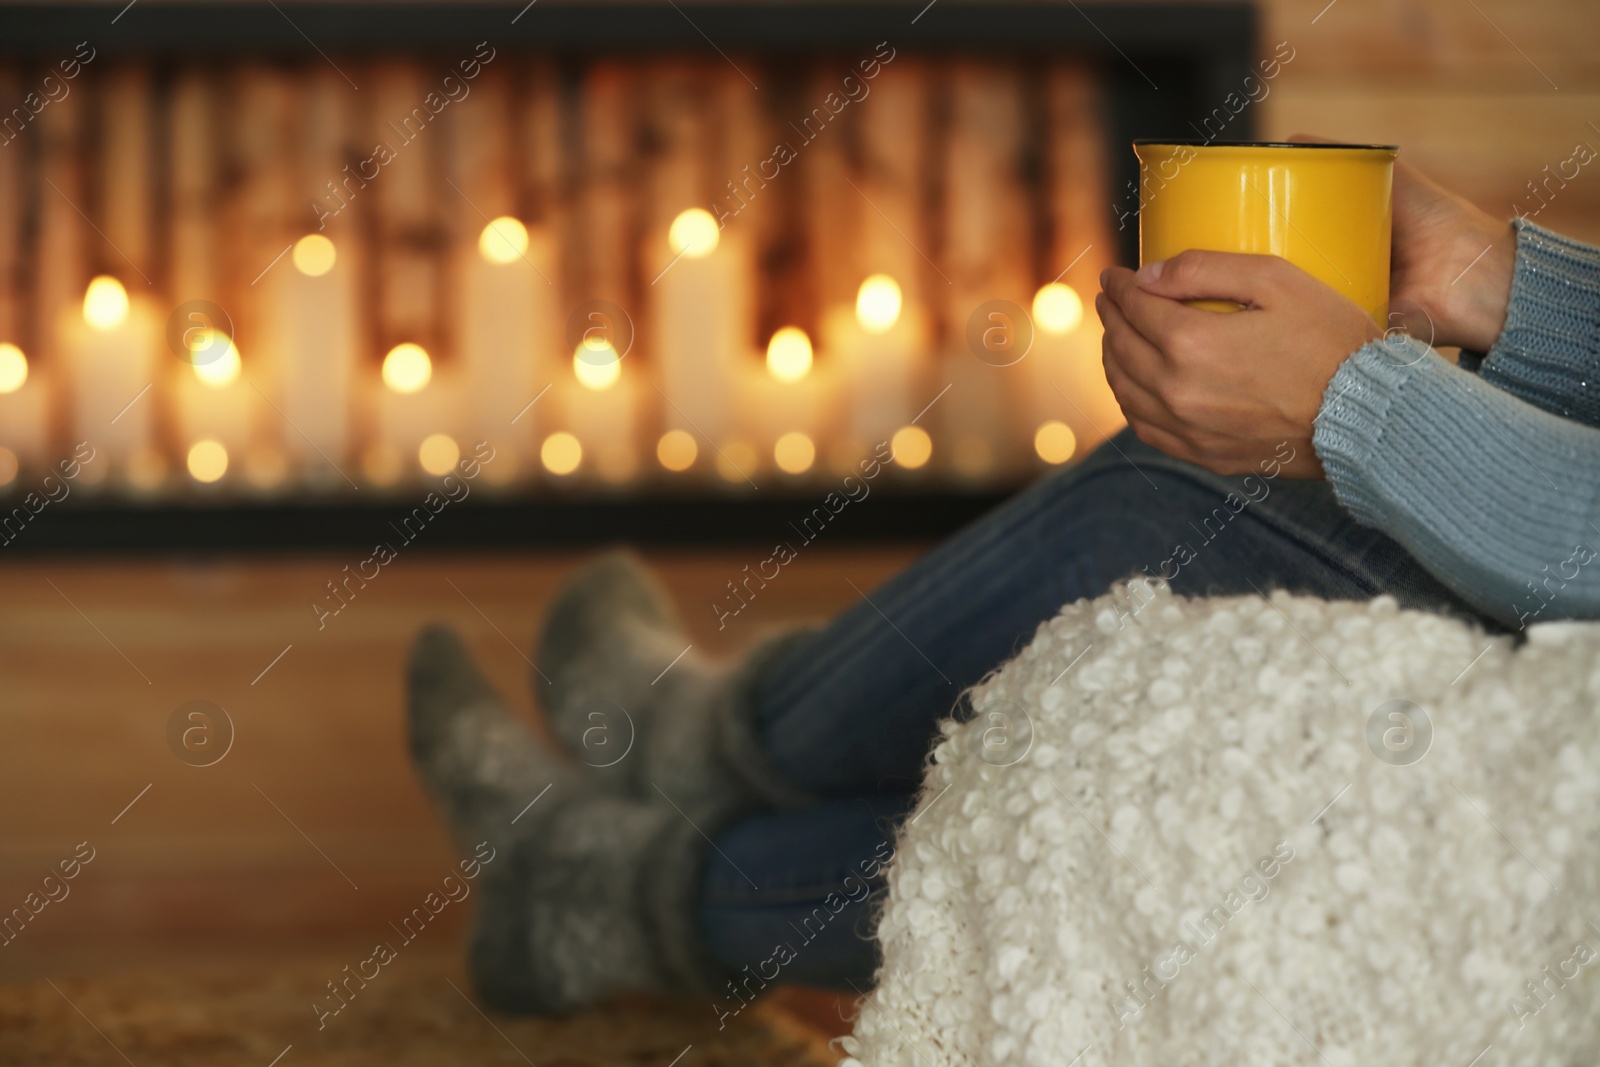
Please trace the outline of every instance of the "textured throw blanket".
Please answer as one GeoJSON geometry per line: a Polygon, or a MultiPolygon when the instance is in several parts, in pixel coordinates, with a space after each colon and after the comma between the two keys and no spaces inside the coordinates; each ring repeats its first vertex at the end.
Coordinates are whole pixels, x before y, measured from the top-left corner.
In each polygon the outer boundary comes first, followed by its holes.
{"type": "Polygon", "coordinates": [[[1534,625],[1521,645],[1447,618],[1400,610],[1392,599],[1337,604],[1285,595],[1187,601],[1156,586],[1138,584],[1064,609],[1017,658],[973,690],[971,719],[945,723],[917,809],[898,842],[880,934],[885,963],[844,1050],[866,1067],[1236,1065],[1593,1066],[1600,1046],[1600,623],[1534,625]]]}

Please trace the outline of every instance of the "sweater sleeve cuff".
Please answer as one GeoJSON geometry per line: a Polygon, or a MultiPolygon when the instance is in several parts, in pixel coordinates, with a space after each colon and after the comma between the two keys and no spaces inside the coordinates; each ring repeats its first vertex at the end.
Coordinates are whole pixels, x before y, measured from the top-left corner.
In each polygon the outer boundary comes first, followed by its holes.
{"type": "Polygon", "coordinates": [[[1363,524],[1382,527],[1385,514],[1383,500],[1371,478],[1374,460],[1385,446],[1390,410],[1402,389],[1426,359],[1441,359],[1426,344],[1398,333],[1384,340],[1368,342],[1341,365],[1326,389],[1313,432],[1313,446],[1339,502],[1363,524]]]}
{"type": "Polygon", "coordinates": [[[1521,218],[1513,222],[1517,235],[1516,261],[1505,328],[1483,362],[1481,373],[1486,381],[1551,413],[1600,426],[1600,385],[1596,381],[1597,362],[1600,358],[1600,249],[1553,233],[1521,218]]]}

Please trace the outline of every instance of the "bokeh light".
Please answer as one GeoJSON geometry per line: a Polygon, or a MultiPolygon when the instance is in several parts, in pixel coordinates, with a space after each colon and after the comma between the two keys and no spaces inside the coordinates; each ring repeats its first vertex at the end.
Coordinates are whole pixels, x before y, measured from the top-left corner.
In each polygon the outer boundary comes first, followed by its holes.
{"type": "Polygon", "coordinates": [[[576,348],[573,358],[574,373],[580,383],[588,389],[601,391],[609,388],[619,380],[621,374],[619,357],[614,347],[608,342],[585,339],[576,348]]]}
{"type": "Polygon", "coordinates": [[[694,465],[698,455],[698,446],[694,437],[686,431],[679,429],[672,429],[663,434],[657,442],[656,455],[662,467],[672,472],[682,472],[694,465]]]}
{"type": "Polygon", "coordinates": [[[192,356],[197,357],[190,362],[196,377],[205,384],[213,388],[222,388],[230,384],[239,377],[242,367],[240,355],[233,341],[220,331],[208,328],[193,331],[189,338],[188,347],[192,356]]]}
{"type": "Polygon", "coordinates": [[[187,456],[187,468],[189,473],[196,481],[209,484],[217,481],[222,478],[228,469],[229,457],[225,446],[213,439],[202,439],[190,447],[187,456]]]}
{"type": "Polygon", "coordinates": [[[129,299],[125,288],[116,278],[102,274],[92,280],[86,290],[83,308],[84,321],[96,330],[109,331],[119,326],[127,319],[129,311],[129,299]]]}
{"type": "Polygon", "coordinates": [[[13,343],[0,343],[0,394],[8,394],[17,391],[26,382],[29,371],[28,361],[20,348],[13,343]]]}
{"type": "Polygon", "coordinates": [[[300,238],[293,247],[292,262],[298,271],[307,276],[316,277],[324,275],[332,269],[337,259],[337,250],[330,238],[320,234],[310,234],[300,238]]]}
{"type": "Polygon", "coordinates": [[[489,262],[497,264],[510,263],[524,256],[529,246],[529,234],[523,223],[517,219],[509,216],[504,216],[491,220],[480,233],[478,245],[481,256],[489,262]]]}
{"type": "Polygon", "coordinates": [[[680,213],[671,223],[668,234],[668,242],[673,252],[691,258],[701,258],[716,250],[720,237],[718,222],[709,212],[701,208],[690,208],[680,213]]]}
{"type": "Polygon", "coordinates": [[[1072,457],[1076,449],[1076,438],[1071,428],[1063,422],[1052,419],[1039,426],[1034,437],[1034,448],[1040,459],[1049,464],[1063,464],[1072,457]]]}
{"type": "Polygon", "coordinates": [[[860,325],[870,333],[881,334],[891,329],[899,319],[902,307],[902,293],[899,285],[891,276],[876,273],[864,280],[859,288],[856,304],[856,316],[860,325]]]}
{"type": "Polygon", "coordinates": [[[1045,334],[1062,335],[1073,332],[1083,320],[1083,304],[1075,290],[1063,283],[1050,283],[1040,288],[1033,299],[1032,314],[1036,324],[1045,334]]]}
{"type": "Polygon", "coordinates": [[[803,473],[810,469],[815,459],[816,453],[815,445],[809,436],[801,432],[793,431],[784,434],[778,438],[774,448],[774,461],[779,468],[786,473],[796,475],[803,473]]]}
{"type": "Polygon", "coordinates": [[[784,326],[773,333],[768,345],[766,359],[769,372],[780,381],[791,382],[800,380],[810,372],[813,362],[813,346],[806,332],[798,327],[784,326]]]}
{"type": "Polygon", "coordinates": [[[449,473],[455,466],[460,457],[459,447],[453,438],[443,433],[435,433],[424,439],[419,448],[418,457],[421,466],[429,474],[439,476],[449,473]]]}
{"type": "Polygon", "coordinates": [[[408,342],[397,345],[386,355],[382,369],[382,376],[386,386],[395,392],[405,394],[416,393],[425,387],[431,378],[432,368],[428,353],[419,345],[408,342]]]}
{"type": "Polygon", "coordinates": [[[914,425],[908,425],[897,430],[891,439],[891,450],[894,462],[901,467],[914,470],[924,466],[932,456],[932,442],[930,436],[922,429],[914,425]]]}
{"type": "Polygon", "coordinates": [[[559,431],[548,436],[542,444],[540,452],[541,462],[550,473],[558,475],[567,475],[576,470],[582,462],[583,452],[582,446],[577,437],[565,431],[559,431]]]}

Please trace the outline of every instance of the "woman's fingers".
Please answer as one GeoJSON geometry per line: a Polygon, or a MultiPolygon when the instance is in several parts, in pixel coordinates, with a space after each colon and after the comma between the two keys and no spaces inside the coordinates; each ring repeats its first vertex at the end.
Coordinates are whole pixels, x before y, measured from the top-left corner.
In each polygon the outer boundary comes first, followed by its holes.
{"type": "Polygon", "coordinates": [[[1154,347],[1163,366],[1194,359],[1216,343],[1231,344],[1244,321],[1233,315],[1188,307],[1181,301],[1195,299],[1221,299],[1259,309],[1280,304],[1283,291],[1294,284],[1296,268],[1276,256],[1187,251],[1168,260],[1148,264],[1137,273],[1114,267],[1104,274],[1105,292],[1128,323],[1154,347]]]}
{"type": "Polygon", "coordinates": [[[1136,380],[1125,371],[1113,349],[1109,332],[1103,340],[1103,364],[1107,381],[1128,422],[1163,423],[1170,420],[1170,414],[1165,406],[1151,390],[1136,380]]]}
{"type": "MultiPolygon", "coordinates": [[[[1108,361],[1114,359],[1125,374],[1143,383],[1149,388],[1164,370],[1166,360],[1161,350],[1132,325],[1124,311],[1109,293],[1102,293],[1096,296],[1096,308],[1104,325],[1103,352],[1108,361]]],[[[1125,274],[1131,273],[1122,268],[1112,268],[1125,274]]]]}
{"type": "Polygon", "coordinates": [[[1174,422],[1173,413],[1156,393],[1157,384],[1167,372],[1162,366],[1159,353],[1130,325],[1111,299],[1103,293],[1097,296],[1096,305],[1105,328],[1102,340],[1103,363],[1107,381],[1129,424],[1145,443],[1157,444],[1152,436],[1158,431],[1163,443],[1156,446],[1174,455],[1181,454],[1168,446],[1177,446],[1177,439],[1168,429],[1174,422]]]}
{"type": "Polygon", "coordinates": [[[1147,341],[1157,360],[1164,362],[1163,354],[1171,351],[1171,341],[1182,318],[1181,312],[1192,311],[1171,299],[1150,293],[1140,283],[1133,271],[1120,267],[1113,267],[1104,272],[1102,279],[1104,294],[1120,320],[1147,341]]]}
{"type": "Polygon", "coordinates": [[[1188,250],[1167,260],[1154,262],[1141,267],[1136,276],[1138,286],[1144,293],[1164,297],[1171,301],[1207,299],[1232,301],[1250,307],[1268,306],[1284,287],[1290,274],[1298,270],[1279,256],[1188,250]]]}

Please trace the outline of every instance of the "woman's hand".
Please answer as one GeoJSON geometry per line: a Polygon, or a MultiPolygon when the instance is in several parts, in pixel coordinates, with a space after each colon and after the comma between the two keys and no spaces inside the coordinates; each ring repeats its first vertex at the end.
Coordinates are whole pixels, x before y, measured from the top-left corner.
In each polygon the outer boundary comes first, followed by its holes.
{"type": "Polygon", "coordinates": [[[1095,305],[1104,325],[1103,354],[1107,379],[1138,438],[1167,453],[1224,475],[1254,472],[1287,441],[1296,457],[1281,468],[1288,477],[1320,478],[1323,471],[1310,442],[1325,388],[1342,362],[1362,345],[1383,336],[1368,315],[1351,301],[1280,257],[1187,250],[1172,259],[1145,265],[1137,273],[1120,267],[1105,271],[1095,305]],[[1231,299],[1245,306],[1238,312],[1213,312],[1187,307],[1182,299],[1231,299]]]}
{"type": "MultiPolygon", "coordinates": [[[[1503,331],[1514,265],[1516,234],[1507,221],[1490,216],[1465,199],[1446,190],[1403,161],[1396,161],[1394,169],[1390,328],[1399,328],[1434,346],[1455,346],[1486,352],[1503,331]]],[[[1292,142],[1329,143],[1325,138],[1297,133],[1292,142]]]]}
{"type": "Polygon", "coordinates": [[[1403,318],[1407,332],[1436,346],[1458,346],[1477,351],[1488,351],[1504,328],[1514,265],[1516,236],[1508,222],[1496,219],[1422,175],[1417,169],[1397,161],[1394,174],[1391,285],[1391,311],[1403,318]]]}

